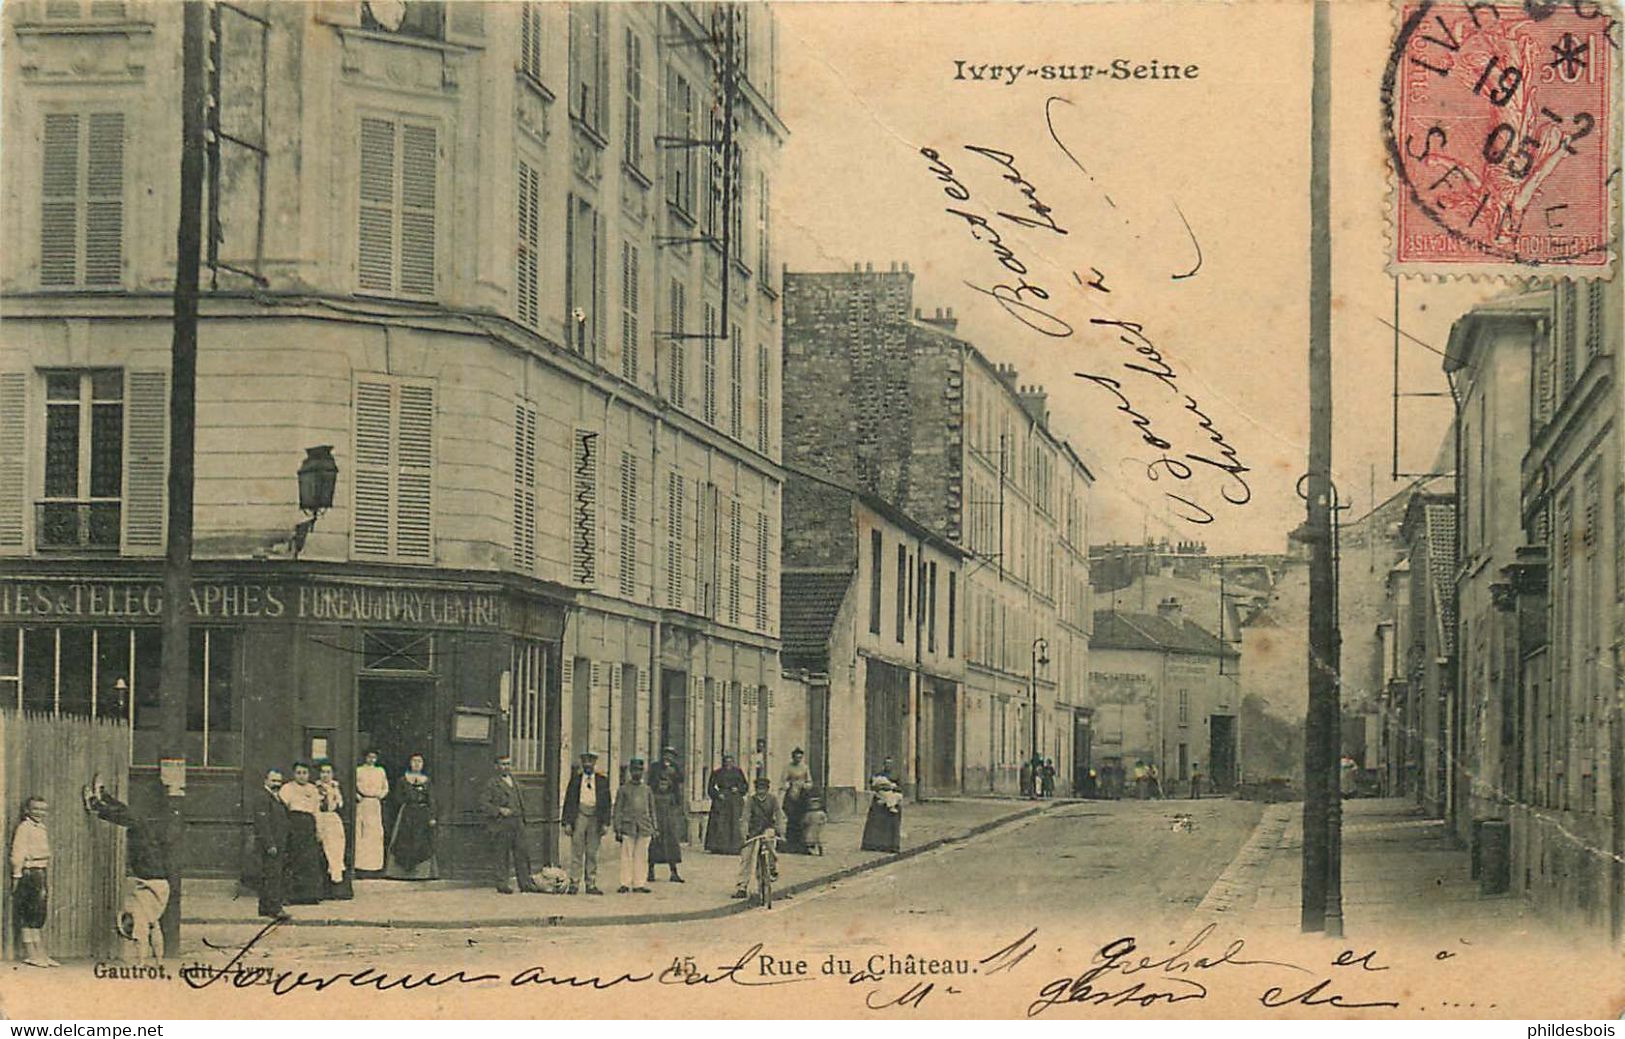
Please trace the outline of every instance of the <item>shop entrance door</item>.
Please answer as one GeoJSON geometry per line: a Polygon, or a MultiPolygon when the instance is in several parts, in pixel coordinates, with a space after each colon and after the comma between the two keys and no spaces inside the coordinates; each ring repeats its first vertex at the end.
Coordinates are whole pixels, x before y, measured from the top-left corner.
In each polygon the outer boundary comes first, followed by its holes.
{"type": "Polygon", "coordinates": [[[385,769],[393,786],[406,768],[410,754],[417,753],[424,755],[428,774],[435,776],[438,764],[434,758],[433,683],[429,680],[362,678],[359,685],[358,706],[358,746],[361,751],[376,749],[380,756],[379,764],[385,769]]]}

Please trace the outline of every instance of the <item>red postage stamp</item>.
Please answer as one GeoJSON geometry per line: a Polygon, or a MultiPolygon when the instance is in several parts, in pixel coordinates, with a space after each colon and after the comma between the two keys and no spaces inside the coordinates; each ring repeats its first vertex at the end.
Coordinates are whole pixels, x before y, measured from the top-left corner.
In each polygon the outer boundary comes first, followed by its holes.
{"type": "Polygon", "coordinates": [[[1589,0],[1502,2],[1405,2],[1400,26],[1382,86],[1386,139],[1395,178],[1392,255],[1400,272],[1472,270],[1529,275],[1532,267],[1557,267],[1567,274],[1602,274],[1609,269],[1614,241],[1611,180],[1618,174],[1610,107],[1614,77],[1619,66],[1620,26],[1603,7],[1589,0]]]}

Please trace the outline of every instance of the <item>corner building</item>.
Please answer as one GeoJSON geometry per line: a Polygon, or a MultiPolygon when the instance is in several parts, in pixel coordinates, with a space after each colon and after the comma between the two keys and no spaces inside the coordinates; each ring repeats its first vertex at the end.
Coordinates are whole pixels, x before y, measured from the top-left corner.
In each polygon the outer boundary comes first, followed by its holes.
{"type": "MultiPolygon", "coordinates": [[[[199,347],[188,809],[195,873],[235,873],[246,840],[246,801],[267,766],[325,754],[344,776],[365,747],[377,746],[393,776],[420,751],[435,781],[441,875],[482,870],[486,851],[475,803],[495,752],[513,754],[539,849],[554,857],[562,782],[576,753],[591,745],[610,766],[670,743],[682,754],[696,804],[708,765],[768,733],[778,679],[779,287],[768,214],[775,156],[785,131],[775,112],[774,31],[767,7],[682,4],[256,3],[211,6],[219,72],[199,347]],[[340,471],[335,499],[295,556],[296,468],[314,445],[330,445],[340,471]],[[719,141],[735,142],[732,177],[719,141]]],[[[4,7],[4,210],[10,241],[0,266],[0,701],[43,712],[121,714],[131,719],[137,796],[156,797],[158,633],[165,513],[172,274],[178,213],[181,4],[26,0],[4,7]]]]}

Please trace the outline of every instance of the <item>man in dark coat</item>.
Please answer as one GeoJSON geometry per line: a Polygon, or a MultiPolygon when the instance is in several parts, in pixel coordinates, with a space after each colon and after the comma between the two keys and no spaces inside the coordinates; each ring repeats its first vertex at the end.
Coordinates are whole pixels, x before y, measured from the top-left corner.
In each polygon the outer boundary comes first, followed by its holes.
{"type": "Polygon", "coordinates": [[[507,755],[499,755],[495,762],[495,774],[485,785],[480,804],[481,812],[485,815],[494,848],[496,890],[501,893],[514,893],[507,879],[510,867],[521,892],[533,893],[542,890],[534,883],[524,829],[525,810],[522,793],[512,775],[511,758],[507,755]]]}
{"type": "Polygon", "coordinates": [[[597,858],[602,835],[611,825],[612,799],[607,777],[596,769],[597,754],[589,750],[581,754],[579,768],[574,772],[565,794],[562,816],[563,830],[571,837],[570,882],[566,893],[575,894],[584,887],[585,893],[591,895],[603,895],[597,884],[597,858]]]}
{"type": "Polygon", "coordinates": [[[260,865],[258,889],[258,915],[280,920],[289,918],[283,908],[286,877],[286,853],[291,831],[287,807],[278,794],[284,780],[280,770],[273,768],[267,771],[262,795],[257,795],[254,816],[254,828],[256,848],[260,865]]]}

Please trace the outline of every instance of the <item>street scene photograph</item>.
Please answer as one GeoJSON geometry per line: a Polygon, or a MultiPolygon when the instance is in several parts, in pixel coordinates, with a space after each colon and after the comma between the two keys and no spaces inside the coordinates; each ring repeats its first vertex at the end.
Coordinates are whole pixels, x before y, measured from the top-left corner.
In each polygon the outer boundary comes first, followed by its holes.
{"type": "Polygon", "coordinates": [[[0,6],[0,839],[0,1017],[23,1021],[579,1019],[1183,1020],[1616,1021],[1625,1016],[1625,398],[1619,266],[1622,27],[1604,0],[1366,0],[743,3],[472,0],[13,0],[0,6]]]}

